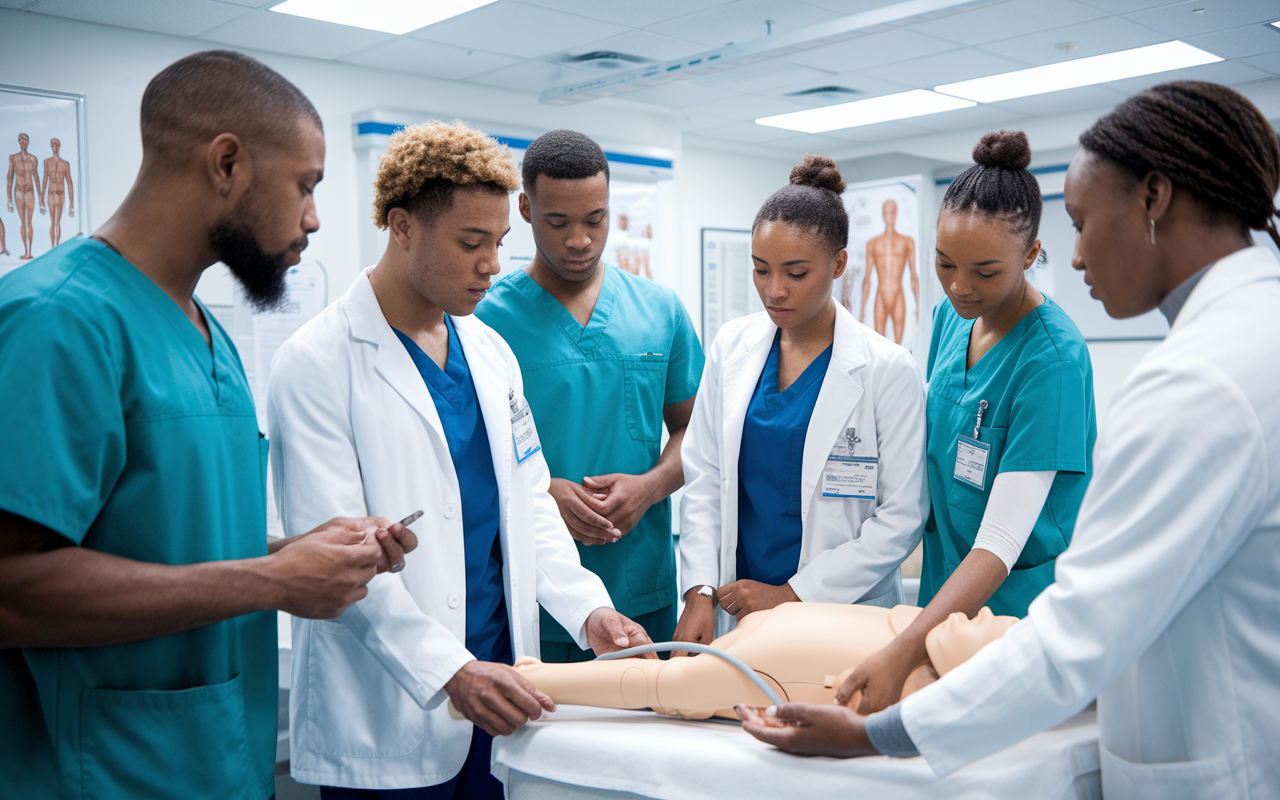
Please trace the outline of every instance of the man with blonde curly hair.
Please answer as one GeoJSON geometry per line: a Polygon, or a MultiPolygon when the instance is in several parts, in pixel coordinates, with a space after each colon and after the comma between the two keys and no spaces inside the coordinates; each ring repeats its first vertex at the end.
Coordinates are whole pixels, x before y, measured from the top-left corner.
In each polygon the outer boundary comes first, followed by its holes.
{"type": "Polygon", "coordinates": [[[516,168],[504,146],[461,122],[409,126],[392,137],[378,170],[373,218],[390,236],[383,258],[360,275],[352,289],[287,342],[273,361],[268,416],[275,447],[272,464],[284,527],[297,531],[332,511],[384,510],[396,516],[420,507],[422,544],[402,571],[370,582],[368,595],[333,623],[295,622],[290,766],[295,780],[320,784],[326,800],[390,796],[405,798],[502,797],[502,786],[488,773],[491,735],[506,735],[555,705],[510,667],[516,656],[538,656],[538,603],[596,654],[650,641],[642,628],[615,611],[603,583],[582,565],[547,488],[549,478],[515,358],[505,341],[472,314],[499,270],[497,249],[509,227],[509,193],[518,187],[516,168]],[[467,720],[450,716],[445,699],[467,720]]]}

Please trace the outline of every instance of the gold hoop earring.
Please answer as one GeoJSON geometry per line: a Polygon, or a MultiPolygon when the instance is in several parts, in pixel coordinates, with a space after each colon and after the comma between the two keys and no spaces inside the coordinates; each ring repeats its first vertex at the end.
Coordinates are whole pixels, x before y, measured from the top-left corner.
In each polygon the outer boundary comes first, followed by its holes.
{"type": "Polygon", "coordinates": [[[1150,227],[1150,242],[1153,247],[1156,244],[1155,239],[1155,226],[1154,219],[1149,219],[1150,227]]]}

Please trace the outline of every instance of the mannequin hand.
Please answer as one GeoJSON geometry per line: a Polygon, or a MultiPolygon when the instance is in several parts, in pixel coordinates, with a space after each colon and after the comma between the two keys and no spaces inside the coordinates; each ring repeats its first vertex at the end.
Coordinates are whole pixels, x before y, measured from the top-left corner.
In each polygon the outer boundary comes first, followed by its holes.
{"type": "MultiPolygon", "coordinates": [[[[643,627],[613,609],[606,607],[599,607],[589,615],[586,622],[586,630],[588,645],[597,655],[646,644],[653,643],[643,627]]],[[[656,654],[646,654],[646,657],[657,658],[656,654]]]]}
{"type": "Polygon", "coordinates": [[[744,616],[757,611],[770,609],[784,602],[798,602],[799,599],[788,583],[777,586],[750,580],[738,580],[724,585],[717,590],[720,607],[740,621],[744,616]]]}
{"type": "MultiPolygon", "coordinates": [[[[673,635],[673,641],[685,641],[706,645],[710,644],[714,636],[714,624],[715,602],[713,598],[698,595],[695,589],[690,589],[685,595],[685,606],[673,635]]],[[[671,653],[671,658],[690,656],[689,651],[677,650],[671,653]]]]}
{"type": "Polygon", "coordinates": [[[603,502],[583,486],[563,479],[552,478],[548,491],[555,501],[572,537],[585,545],[597,545],[614,543],[622,537],[622,532],[614,527],[613,523],[602,514],[603,502]]]}
{"type": "Polygon", "coordinates": [[[603,494],[601,514],[610,520],[613,526],[624,535],[632,530],[644,514],[653,505],[653,488],[651,480],[645,475],[615,474],[583,478],[583,484],[588,491],[598,495],[603,494]]]}
{"type": "Polygon", "coordinates": [[[865,733],[865,718],[842,706],[788,703],[776,707],[776,717],[769,717],[764,706],[740,705],[734,708],[742,722],[743,730],[760,740],[793,754],[844,758],[878,754],[865,733]]]}
{"type": "Polygon", "coordinates": [[[444,686],[455,708],[469,720],[492,736],[507,736],[530,720],[539,719],[543,711],[555,711],[555,702],[511,667],[498,663],[471,661],[462,667],[444,686]]]}
{"type": "Polygon", "coordinates": [[[838,689],[834,703],[847,707],[860,691],[861,697],[856,709],[858,713],[865,716],[882,710],[898,702],[901,698],[906,680],[917,664],[908,663],[914,659],[891,644],[869,656],[845,679],[838,689]]]}

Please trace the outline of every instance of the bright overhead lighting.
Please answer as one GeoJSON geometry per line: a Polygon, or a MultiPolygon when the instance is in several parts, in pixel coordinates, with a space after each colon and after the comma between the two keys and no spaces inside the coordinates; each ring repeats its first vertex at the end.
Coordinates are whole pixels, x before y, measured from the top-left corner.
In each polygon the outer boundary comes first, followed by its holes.
{"type": "Polygon", "coordinates": [[[349,26],[402,35],[491,3],[496,0],[288,0],[269,9],[277,12],[349,26]]]}
{"type": "Polygon", "coordinates": [[[1084,58],[934,87],[937,92],[985,103],[994,102],[1146,75],[1222,61],[1220,57],[1180,41],[1166,43],[1084,58]]]}
{"type": "Polygon", "coordinates": [[[810,133],[817,133],[930,114],[977,105],[973,102],[924,90],[914,90],[906,92],[756,119],[757,124],[810,133]]]}

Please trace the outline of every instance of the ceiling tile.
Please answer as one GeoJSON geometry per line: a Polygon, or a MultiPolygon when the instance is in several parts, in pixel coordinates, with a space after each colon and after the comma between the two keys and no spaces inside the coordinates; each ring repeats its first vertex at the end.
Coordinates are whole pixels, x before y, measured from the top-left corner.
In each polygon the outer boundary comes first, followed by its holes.
{"type": "MultiPolygon", "coordinates": [[[[1187,43],[1227,59],[1247,57],[1280,51],[1280,29],[1268,24],[1256,24],[1188,38],[1187,43]]],[[[1280,17],[1280,7],[1276,13],[1280,17]]]]}
{"type": "Polygon", "coordinates": [[[699,41],[709,47],[718,47],[733,42],[744,42],[764,37],[767,31],[766,20],[773,20],[773,32],[778,33],[840,18],[842,14],[791,0],[735,0],[737,1],[649,26],[650,30],[667,35],[699,41]]]}
{"type": "MultiPolygon", "coordinates": [[[[635,29],[594,41],[579,44],[565,51],[575,54],[581,54],[593,51],[614,51],[643,57],[656,61],[663,61],[679,59],[705,49],[703,45],[684,39],[679,39],[654,33],[649,31],[635,29]]],[[[624,62],[616,71],[626,70],[628,65],[624,62]]]]}
{"type": "Polygon", "coordinates": [[[550,88],[578,83],[597,77],[595,73],[545,61],[533,60],[527,60],[468,78],[469,82],[493,86],[517,91],[540,92],[550,88]]]}
{"type": "Polygon", "coordinates": [[[758,125],[753,122],[735,122],[727,125],[702,129],[697,131],[697,136],[712,138],[718,138],[741,142],[765,143],[795,136],[794,131],[758,125]]]}
{"type": "Polygon", "coordinates": [[[913,30],[972,45],[1074,24],[1107,16],[1106,11],[1071,0],[1013,0],[911,25],[913,30]]]}
{"type": "Polygon", "coordinates": [[[535,5],[630,27],[640,28],[714,7],[726,4],[732,0],[645,0],[641,2],[602,2],[598,0],[527,0],[535,5]]]}
{"type": "Polygon", "coordinates": [[[331,59],[359,51],[392,39],[393,35],[263,10],[253,10],[225,24],[201,34],[200,38],[242,47],[323,59],[331,59]]]}
{"type": "Polygon", "coordinates": [[[207,0],[132,0],[128,2],[102,2],[98,0],[39,0],[24,7],[27,11],[122,27],[163,33],[180,36],[193,36],[232,20],[249,12],[245,7],[207,0]]]}
{"type": "Polygon", "coordinates": [[[881,79],[860,72],[824,76],[819,80],[809,80],[777,87],[772,90],[756,92],[760,94],[782,97],[789,101],[804,104],[811,107],[830,105],[837,102],[850,102],[882,95],[897,93],[911,89],[909,85],[881,79]],[[859,94],[847,96],[837,100],[814,95],[793,97],[788,95],[792,93],[822,86],[839,86],[857,91],[859,94]]]}
{"type": "Polygon", "coordinates": [[[1123,100],[1127,93],[1112,88],[1112,83],[1105,86],[1090,86],[1070,89],[1008,100],[993,105],[1031,116],[1052,115],[1085,109],[1109,107],[1123,100]]]}
{"type": "MultiPolygon", "coordinates": [[[[924,134],[925,130],[906,123],[894,121],[829,131],[821,135],[839,139],[846,142],[855,143],[865,143],[896,139],[910,138],[924,134]]],[[[915,122],[916,118],[910,121],[915,122]]]]}
{"type": "Polygon", "coordinates": [[[1280,17],[1280,6],[1273,0],[1194,0],[1125,15],[1128,19],[1175,37],[1184,37],[1220,31],[1256,23],[1269,22],[1280,17]]]}
{"type": "Polygon", "coordinates": [[[707,128],[725,125],[734,121],[726,118],[689,112],[687,109],[684,113],[679,113],[673,116],[674,123],[682,130],[686,132],[697,131],[707,128]]]}
{"type": "Polygon", "coordinates": [[[792,64],[782,59],[772,59],[767,61],[744,65],[693,78],[693,83],[744,92],[763,91],[783,86],[811,81],[824,81],[834,73],[824,70],[792,64]]]}
{"type": "Polygon", "coordinates": [[[1080,2],[1099,8],[1112,14],[1124,14],[1132,12],[1162,6],[1166,6],[1175,4],[1169,0],[1080,0],[1080,2]]]}
{"type": "Polygon", "coordinates": [[[897,29],[869,35],[788,55],[788,61],[840,73],[846,73],[956,49],[957,45],[952,42],[906,29],[897,29]]]}
{"type": "Polygon", "coordinates": [[[1025,63],[1004,58],[972,48],[966,48],[867,69],[863,73],[872,77],[895,81],[912,88],[931,88],[936,85],[992,75],[1026,68],[1025,63]]]}
{"type": "Polygon", "coordinates": [[[1003,108],[989,104],[980,104],[976,106],[912,118],[906,121],[909,125],[934,131],[946,131],[970,128],[988,127],[991,131],[1011,126],[1016,128],[1019,120],[1026,119],[1026,115],[1007,108],[1003,108]]]}
{"type": "Polygon", "coordinates": [[[754,94],[741,94],[727,98],[690,107],[690,111],[741,120],[754,120],[761,117],[799,111],[808,110],[810,106],[778,98],[754,94]]]}
{"type": "Polygon", "coordinates": [[[283,0],[220,0],[218,1],[253,8],[261,8],[272,7],[278,4],[283,0]]]}
{"type": "Polygon", "coordinates": [[[1280,53],[1272,53],[1243,59],[1244,62],[1261,69],[1280,75],[1280,53]]]}
{"type": "Polygon", "coordinates": [[[37,0],[0,0],[0,8],[17,9],[21,9],[37,0]]]}
{"type": "Polygon", "coordinates": [[[814,134],[798,133],[787,137],[769,141],[770,146],[789,147],[816,155],[824,155],[838,150],[847,148],[849,144],[848,140],[822,134],[814,134]]]}
{"type": "Polygon", "coordinates": [[[402,36],[355,53],[342,57],[341,61],[392,71],[445,79],[459,80],[523,61],[524,59],[477,50],[473,50],[402,36]]]}
{"type": "MultiPolygon", "coordinates": [[[[638,90],[617,96],[617,98],[672,108],[680,108],[696,105],[700,105],[736,96],[739,94],[720,88],[697,85],[684,80],[663,85],[638,90]]],[[[701,112],[702,108],[696,109],[701,112]]]]}
{"type": "Polygon", "coordinates": [[[1072,59],[1095,56],[1169,41],[1169,37],[1121,17],[1111,17],[1065,27],[996,41],[981,45],[980,49],[1024,62],[1029,65],[1040,66],[1072,59]],[[1079,46],[1074,50],[1059,50],[1056,45],[1073,42],[1079,46]]]}
{"type": "Polygon", "coordinates": [[[505,54],[532,58],[558,52],[624,32],[626,28],[617,25],[519,2],[502,2],[488,5],[412,32],[410,36],[467,48],[493,50],[499,45],[505,54]]]}
{"type": "Polygon", "coordinates": [[[1135,93],[1152,86],[1178,80],[1192,80],[1213,82],[1229,86],[1272,77],[1268,71],[1241,61],[1237,60],[1203,65],[1108,83],[1107,87],[1127,95],[1135,93]]]}
{"type": "Polygon", "coordinates": [[[844,16],[848,16],[895,4],[898,0],[802,0],[808,4],[837,12],[844,16]]]}

